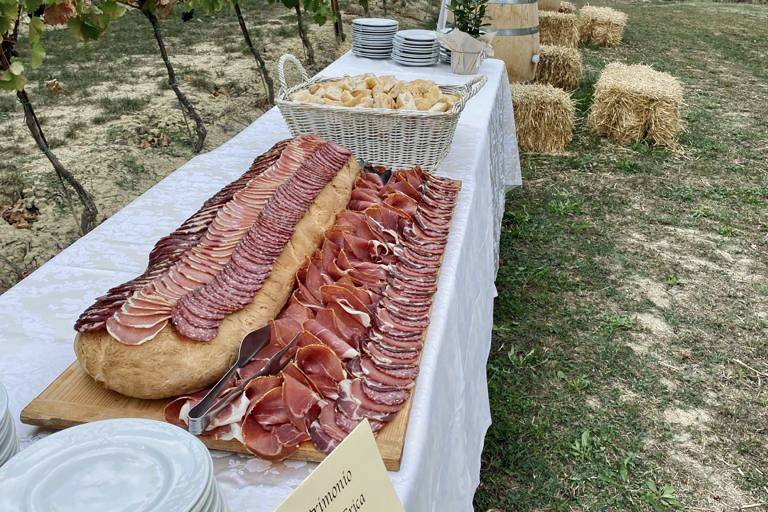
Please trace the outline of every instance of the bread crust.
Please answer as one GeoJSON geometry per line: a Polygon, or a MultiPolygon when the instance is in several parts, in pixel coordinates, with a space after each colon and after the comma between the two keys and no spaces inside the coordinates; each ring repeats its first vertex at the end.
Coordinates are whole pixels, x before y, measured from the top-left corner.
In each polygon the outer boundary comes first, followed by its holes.
{"type": "Polygon", "coordinates": [[[153,339],[141,345],[126,345],[115,340],[105,330],[77,334],[74,344],[75,352],[80,365],[96,381],[107,388],[128,396],[146,399],[157,399],[173,397],[203,389],[215,383],[235,361],[240,343],[246,334],[263,326],[280,312],[289,298],[293,288],[295,272],[317,249],[326,230],[333,226],[337,214],[347,207],[355,180],[359,173],[359,165],[353,156],[321,191],[297,225],[292,237],[277,260],[269,277],[250,305],[226,317],[221,324],[219,333],[213,340],[206,342],[193,341],[180,335],[169,324],[153,339]]]}

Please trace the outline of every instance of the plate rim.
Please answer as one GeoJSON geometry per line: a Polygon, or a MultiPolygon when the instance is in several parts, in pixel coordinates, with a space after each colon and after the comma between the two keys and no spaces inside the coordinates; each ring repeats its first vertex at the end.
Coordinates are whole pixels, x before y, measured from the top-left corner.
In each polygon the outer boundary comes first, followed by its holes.
{"type": "MultiPolygon", "coordinates": [[[[171,473],[172,486],[169,493],[151,510],[165,510],[168,506],[191,510],[199,501],[213,475],[213,466],[209,451],[201,441],[177,426],[161,421],[136,418],[124,418],[97,421],[79,425],[57,432],[42,439],[20,452],[23,456],[11,458],[0,470],[0,475],[21,475],[16,481],[14,485],[22,484],[19,496],[24,496],[23,491],[30,492],[36,487],[28,484],[39,480],[40,470],[32,470],[48,456],[65,447],[75,450],[87,444],[93,449],[92,442],[103,442],[105,448],[116,447],[108,442],[116,437],[129,438],[150,442],[152,432],[161,434],[164,441],[169,442],[178,441],[186,446],[189,462],[195,462],[195,469],[181,473],[177,470],[171,473]],[[174,498],[174,491],[178,490],[182,482],[189,483],[188,490],[184,490],[174,498]]],[[[180,446],[172,453],[155,448],[158,453],[175,468],[184,467],[184,462],[178,462],[180,450],[180,446]]]]}

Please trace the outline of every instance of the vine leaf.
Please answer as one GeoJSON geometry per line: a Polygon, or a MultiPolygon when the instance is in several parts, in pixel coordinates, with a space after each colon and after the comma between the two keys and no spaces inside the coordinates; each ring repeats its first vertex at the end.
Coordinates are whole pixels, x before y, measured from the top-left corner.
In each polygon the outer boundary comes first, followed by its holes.
{"type": "Polygon", "coordinates": [[[31,67],[35,68],[41,65],[46,54],[41,43],[41,35],[44,29],[44,25],[42,19],[38,17],[34,17],[30,19],[29,28],[30,60],[31,67]]]}
{"type": "Polygon", "coordinates": [[[10,65],[8,69],[11,74],[16,76],[20,76],[24,72],[24,68],[23,64],[19,61],[18,60],[14,60],[10,65]]]}

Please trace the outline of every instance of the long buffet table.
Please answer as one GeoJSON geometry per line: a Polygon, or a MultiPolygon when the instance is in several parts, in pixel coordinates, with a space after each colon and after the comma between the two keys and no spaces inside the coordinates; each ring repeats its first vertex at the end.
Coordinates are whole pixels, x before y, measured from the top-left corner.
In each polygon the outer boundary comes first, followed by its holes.
{"type": "MultiPolygon", "coordinates": [[[[438,169],[438,174],[463,181],[445,255],[416,387],[400,472],[389,473],[406,511],[471,511],[472,498],[479,481],[480,459],[486,428],[491,424],[485,370],[490,344],[500,224],[507,189],[522,184],[510,92],[505,67],[500,60],[487,60],[479,71],[489,77],[486,85],[468,104],[459,122],[450,152],[438,169]]],[[[23,449],[49,432],[18,423],[18,412],[74,360],[72,324],[80,312],[108,288],[142,273],[148,252],[156,240],[171,231],[215,191],[242,173],[256,156],[290,134],[277,109],[272,109],[228,142],[209,153],[194,158],[0,297],[0,379],[9,390],[11,407],[23,449]]],[[[215,452],[216,477],[232,510],[271,511],[316,467],[311,463],[291,461],[272,463],[246,456],[215,452]]],[[[471,78],[452,74],[448,66],[406,68],[389,61],[361,60],[348,53],[320,73],[325,76],[362,73],[393,74],[403,79],[428,78],[440,83],[457,84],[471,78]]]]}

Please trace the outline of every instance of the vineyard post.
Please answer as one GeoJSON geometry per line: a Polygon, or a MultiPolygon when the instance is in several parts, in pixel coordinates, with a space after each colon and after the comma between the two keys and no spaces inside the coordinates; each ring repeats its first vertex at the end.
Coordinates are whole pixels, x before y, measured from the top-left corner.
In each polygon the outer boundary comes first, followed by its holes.
{"type": "MultiPolygon", "coordinates": [[[[176,78],[175,71],[168,55],[160,29],[157,16],[143,6],[139,8],[152,26],[154,35],[163,61],[166,67],[169,85],[174,92],[182,108],[194,121],[197,138],[193,146],[194,151],[198,153],[202,150],[207,133],[206,129],[201,118],[187,97],[179,88],[176,78]]],[[[125,4],[135,8],[136,6],[129,4],[125,4]]]]}
{"type": "Polygon", "coordinates": [[[239,1],[234,1],[234,9],[237,16],[239,25],[244,38],[249,48],[257,63],[264,86],[268,96],[269,104],[273,105],[275,101],[274,90],[274,83],[269,73],[265,62],[261,54],[252,42],[252,41],[240,8],[239,1]]]}

